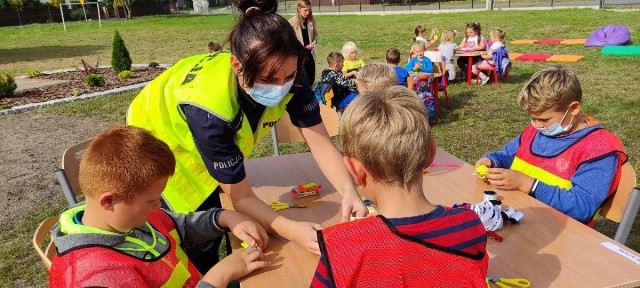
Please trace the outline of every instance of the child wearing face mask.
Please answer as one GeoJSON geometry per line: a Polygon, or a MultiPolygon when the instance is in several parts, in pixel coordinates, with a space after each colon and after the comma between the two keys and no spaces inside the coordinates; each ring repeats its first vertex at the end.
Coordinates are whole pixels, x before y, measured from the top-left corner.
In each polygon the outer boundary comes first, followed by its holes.
{"type": "Polygon", "coordinates": [[[503,190],[518,190],[528,194],[567,215],[581,222],[591,226],[599,208],[607,198],[616,191],[620,177],[620,167],[628,160],[622,143],[614,134],[606,130],[594,119],[581,112],[582,90],[575,72],[563,66],[551,66],[535,73],[518,95],[518,103],[530,116],[530,124],[514,139],[505,145],[501,151],[487,153],[475,163],[476,167],[483,165],[489,166],[487,180],[491,185],[503,190]]]}

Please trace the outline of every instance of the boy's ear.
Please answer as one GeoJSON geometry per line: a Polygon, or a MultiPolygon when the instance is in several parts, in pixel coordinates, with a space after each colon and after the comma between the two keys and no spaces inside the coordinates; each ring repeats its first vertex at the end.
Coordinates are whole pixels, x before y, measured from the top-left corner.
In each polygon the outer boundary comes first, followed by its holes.
{"type": "Polygon", "coordinates": [[[434,139],[432,138],[431,137],[430,150],[429,159],[427,160],[426,165],[424,168],[426,169],[427,168],[433,163],[437,149],[437,146],[434,139]]]}
{"type": "Polygon", "coordinates": [[[576,116],[580,113],[581,107],[581,103],[577,101],[573,101],[569,106],[571,111],[570,113],[571,115],[576,116]]]}
{"type": "Polygon", "coordinates": [[[115,193],[111,192],[106,192],[104,193],[103,193],[99,196],[98,201],[100,205],[104,210],[113,211],[117,200],[117,197],[115,193]]]}
{"type": "Polygon", "coordinates": [[[348,156],[344,156],[343,159],[344,164],[358,186],[366,184],[367,173],[366,169],[362,163],[358,160],[354,158],[348,156]]]}

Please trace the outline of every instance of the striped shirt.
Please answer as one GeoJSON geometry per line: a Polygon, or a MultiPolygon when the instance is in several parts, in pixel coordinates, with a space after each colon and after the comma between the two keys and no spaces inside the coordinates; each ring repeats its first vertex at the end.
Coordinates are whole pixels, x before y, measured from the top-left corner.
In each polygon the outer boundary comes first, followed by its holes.
{"type": "MultiPolygon", "coordinates": [[[[472,254],[476,254],[480,252],[485,252],[486,248],[486,231],[476,213],[470,210],[459,208],[453,208],[438,206],[434,210],[429,213],[417,216],[402,218],[394,218],[388,219],[396,228],[401,233],[407,235],[415,239],[420,239],[427,242],[472,254]]],[[[311,283],[310,287],[330,287],[327,266],[327,260],[324,255],[321,255],[314,277],[311,283]]]]}

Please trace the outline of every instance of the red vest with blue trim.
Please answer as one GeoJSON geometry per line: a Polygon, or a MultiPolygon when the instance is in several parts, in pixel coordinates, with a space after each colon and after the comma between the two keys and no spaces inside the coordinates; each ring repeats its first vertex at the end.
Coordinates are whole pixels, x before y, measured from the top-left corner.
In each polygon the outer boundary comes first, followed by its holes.
{"type": "MultiPolygon", "coordinates": [[[[570,180],[581,164],[617,152],[618,160],[615,176],[607,195],[609,196],[616,191],[620,178],[621,167],[627,160],[624,147],[619,139],[614,134],[601,128],[594,129],[589,133],[585,135],[559,154],[552,156],[543,156],[534,154],[531,150],[532,144],[537,132],[534,126],[528,125],[522,133],[520,137],[520,144],[511,168],[531,177],[538,179],[546,184],[568,189],[572,187],[570,180]],[[543,181],[546,179],[540,179],[538,174],[545,174],[558,177],[556,181],[543,181]]],[[[590,123],[596,123],[593,119],[586,117],[590,123]]]]}
{"type": "Polygon", "coordinates": [[[160,209],[155,209],[147,219],[148,223],[158,232],[166,236],[170,244],[170,248],[162,255],[156,259],[146,260],[137,258],[111,247],[99,246],[78,247],[62,255],[57,254],[50,271],[49,287],[86,287],[90,286],[107,287],[117,287],[136,286],[143,283],[144,287],[195,287],[200,280],[201,276],[193,264],[189,260],[180,246],[180,239],[177,233],[174,219],[160,209]]]}
{"type": "Polygon", "coordinates": [[[382,287],[481,287],[486,288],[487,254],[482,252],[475,255],[455,250],[412,238],[397,231],[395,227],[383,217],[377,216],[340,224],[318,231],[318,239],[321,251],[327,260],[327,269],[331,287],[361,287],[365,288],[382,287]]]}

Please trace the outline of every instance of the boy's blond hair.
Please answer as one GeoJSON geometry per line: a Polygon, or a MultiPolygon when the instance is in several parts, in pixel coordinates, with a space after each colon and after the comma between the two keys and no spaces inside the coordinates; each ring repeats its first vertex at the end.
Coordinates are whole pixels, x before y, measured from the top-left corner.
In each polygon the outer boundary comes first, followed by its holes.
{"type": "Polygon", "coordinates": [[[558,111],[567,109],[572,102],[576,101],[581,102],[582,98],[582,90],[576,72],[564,66],[554,65],[543,69],[533,74],[530,80],[525,84],[518,97],[518,103],[520,107],[529,113],[540,113],[552,109],[558,111]]]}
{"type": "Polygon", "coordinates": [[[115,126],[101,133],[90,143],[81,160],[79,174],[79,181],[82,192],[89,198],[97,199],[102,193],[113,192],[121,198],[124,202],[129,203],[147,187],[162,177],[167,177],[173,175],[175,170],[175,158],[169,147],[162,141],[153,136],[150,132],[143,129],[131,126],[115,126]]]}
{"type": "Polygon", "coordinates": [[[413,92],[403,86],[393,86],[381,91],[368,92],[359,97],[350,104],[341,118],[340,129],[340,140],[344,150],[344,154],[360,161],[371,174],[375,181],[396,186],[403,186],[406,190],[422,175],[431,153],[431,134],[427,116],[423,106],[413,92]]]}
{"type": "Polygon", "coordinates": [[[411,47],[411,51],[415,51],[415,49],[420,47],[423,49],[421,50],[426,50],[426,46],[424,42],[420,41],[415,41],[412,45],[411,47]]]}
{"type": "Polygon", "coordinates": [[[367,64],[362,68],[357,77],[357,81],[359,81],[363,84],[367,91],[371,91],[382,90],[390,86],[397,85],[397,75],[393,67],[388,64],[380,62],[373,62],[367,64]]]}
{"type": "Polygon", "coordinates": [[[495,27],[490,30],[490,36],[492,35],[496,35],[499,39],[503,43],[506,37],[506,33],[503,29],[496,27],[495,27]]]}

